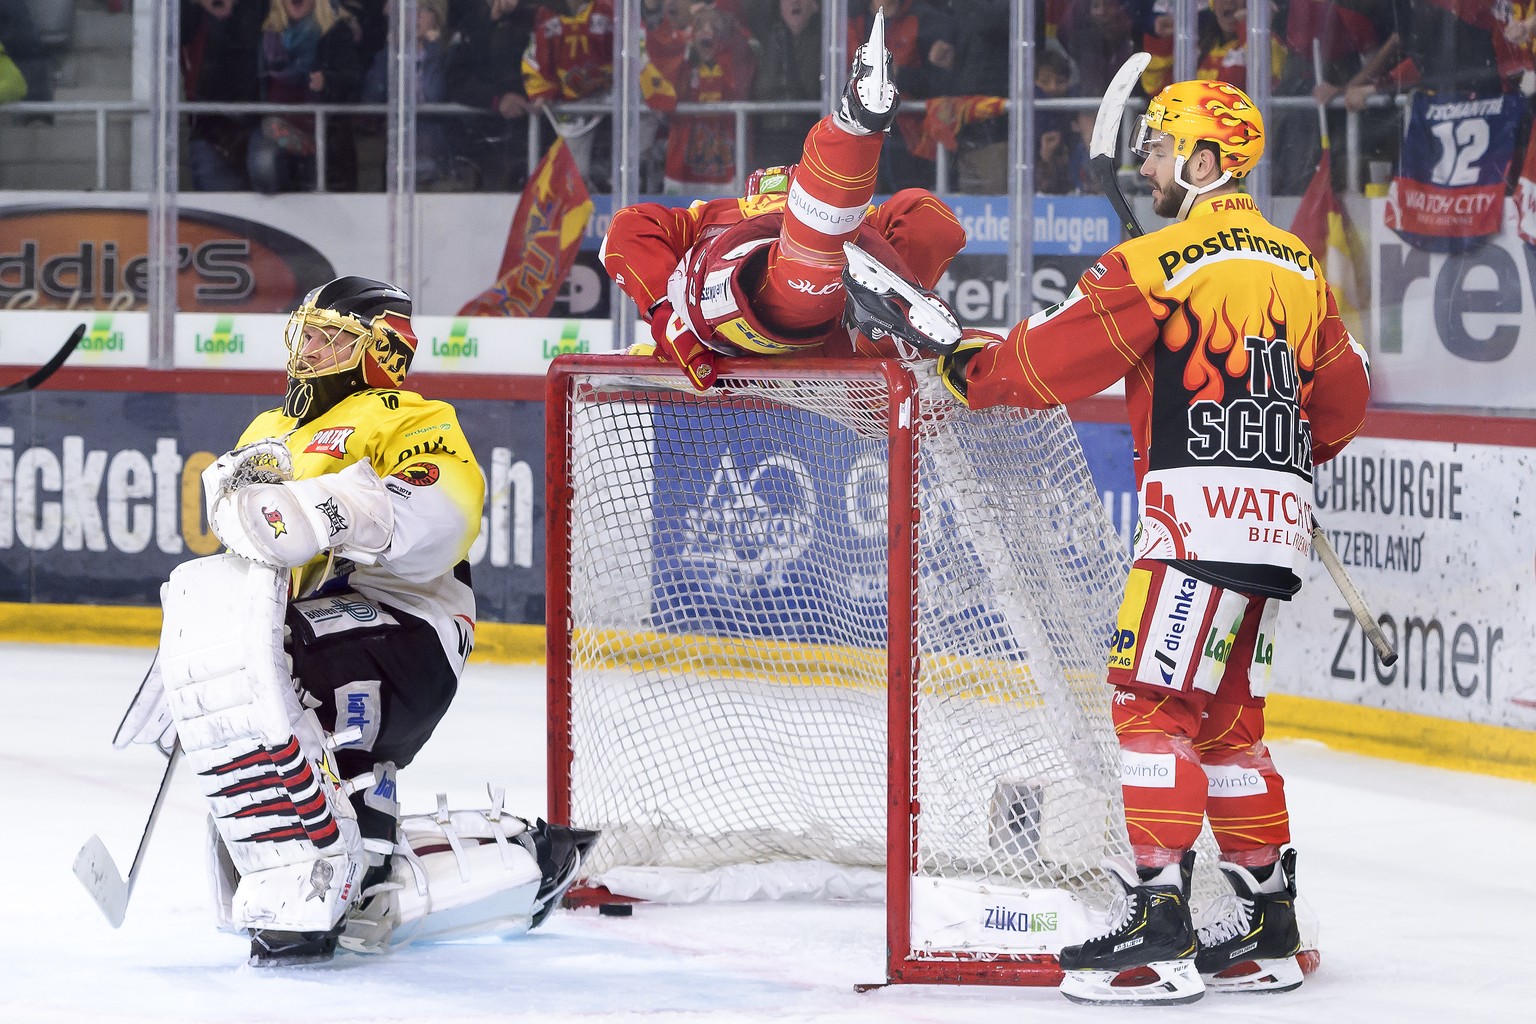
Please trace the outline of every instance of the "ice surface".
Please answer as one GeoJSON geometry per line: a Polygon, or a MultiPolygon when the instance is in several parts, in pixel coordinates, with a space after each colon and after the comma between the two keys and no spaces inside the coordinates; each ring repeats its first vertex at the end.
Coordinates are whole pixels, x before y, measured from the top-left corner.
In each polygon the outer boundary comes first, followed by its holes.
{"type": "MultiPolygon", "coordinates": [[[[1321,919],[1323,968],[1298,992],[1272,996],[1210,996],[1191,1006],[1161,1009],[1076,1007],[1051,990],[903,985],[858,995],[852,986],[883,979],[883,908],[870,905],[642,907],[629,919],[599,917],[594,911],[558,912],[540,931],[506,942],[408,947],[386,958],[343,957],[328,967],[264,972],[244,966],[245,942],[214,930],[203,872],[204,808],[185,768],[173,787],[122,928],[114,932],[70,872],[74,854],[90,833],[99,833],[124,871],[130,863],[163,763],[152,750],[113,751],[108,740],[151,657],[148,650],[0,644],[0,824],[0,1020],[12,1024],[102,1021],[427,1024],[467,1021],[608,1022],[924,1022],[1187,1021],[1467,1022],[1531,1020],[1530,983],[1536,972],[1530,926],[1536,914],[1536,785],[1368,759],[1294,741],[1274,745],[1292,803],[1301,890],[1321,919]]],[[[543,668],[473,664],[455,706],[416,764],[400,777],[406,811],[429,811],[440,790],[458,807],[480,803],[486,782],[507,788],[509,809],[531,817],[545,810],[543,668]]]]}

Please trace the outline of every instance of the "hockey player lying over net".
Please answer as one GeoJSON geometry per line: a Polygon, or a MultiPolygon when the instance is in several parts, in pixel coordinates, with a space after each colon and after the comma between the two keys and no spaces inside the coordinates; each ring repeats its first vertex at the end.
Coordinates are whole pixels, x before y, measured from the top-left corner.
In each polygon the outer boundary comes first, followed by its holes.
{"type": "Polygon", "coordinates": [[[1194,81],[1169,86],[1150,102],[1135,145],[1159,215],[1176,223],[1118,245],[1088,269],[1067,299],[1015,326],[1005,339],[969,331],[963,340],[917,329],[945,318],[944,304],[861,253],[849,252],[849,307],[866,333],[888,331],[937,356],[939,376],[973,409],[1005,404],[1040,409],[1090,396],[1124,379],[1141,508],[1132,566],[1110,644],[1107,678],[1114,687],[1113,722],[1121,746],[1126,823],[1135,864],[1113,866],[1125,893],[1104,934],[1060,951],[1064,995],[1083,1002],[1189,1002],[1206,991],[1279,991],[1302,984],[1294,866],[1284,783],[1264,743],[1264,711],[1279,602],[1295,595],[1310,548],[1312,466],[1338,455],[1362,425],[1369,387],[1367,358],[1342,323],[1317,261],[1296,236],[1268,224],[1238,185],[1264,151],[1263,124],[1247,95],[1225,83],[1194,81]],[[1208,818],[1234,898],[1196,934],[1188,903],[1195,839],[1208,818]]]}
{"type": "MultiPolygon", "coordinates": [[[[644,202],[615,213],[600,254],[609,275],[634,299],[650,326],[653,344],[636,347],[681,368],[699,391],[714,384],[716,356],[819,351],[828,355],[853,355],[855,341],[841,323],[846,299],[840,275],[846,262],[842,243],[853,240],[922,288],[934,288],[966,238],[953,212],[930,191],[905,189],[878,206],[871,206],[884,134],[894,121],[899,103],[891,57],[884,45],[883,15],[876,15],[869,40],[857,52],[838,110],[812,127],[798,165],[763,169],[750,176],[744,197],[698,201],[684,210],[644,202]]],[[[859,338],[860,351],[870,354],[899,354],[889,346],[859,338]]]]}
{"type": "Polygon", "coordinates": [[[179,742],[209,800],[217,836],[210,849],[222,924],[251,933],[251,964],[258,966],[325,962],[338,948],[377,953],[414,937],[523,931],[540,924],[569,885],[596,833],[503,814],[498,795],[487,809],[435,813],[400,816],[395,773],[409,765],[448,710],[473,642],[475,607],[466,555],[480,527],[485,481],[451,405],[401,389],[416,347],[408,295],[382,282],[344,276],[310,292],[286,328],[288,390],[281,408],[263,412],[203,475],[208,524],[230,551],[178,565],[161,591],[164,616],[160,652],[113,742],[179,742]]]}

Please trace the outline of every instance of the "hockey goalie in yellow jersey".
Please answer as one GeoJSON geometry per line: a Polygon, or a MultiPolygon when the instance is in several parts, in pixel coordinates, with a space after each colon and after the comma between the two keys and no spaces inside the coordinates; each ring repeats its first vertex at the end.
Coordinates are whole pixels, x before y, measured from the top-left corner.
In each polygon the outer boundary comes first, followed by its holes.
{"type": "Polygon", "coordinates": [[[474,642],[475,602],[467,557],[480,528],[486,483],[453,407],[402,388],[416,347],[408,294],[383,282],[349,275],[312,290],[286,324],[287,388],[282,407],[258,414],[232,449],[203,472],[208,525],[230,552],[182,564],[162,590],[164,625],[157,661],[119,730],[116,743],[157,742],[165,749],[172,731],[203,786],[219,836],[212,859],[222,924],[251,934],[251,964],[269,966],[325,962],[337,951],[382,952],[407,938],[525,930],[541,922],[569,885],[595,833],[505,815],[494,793],[490,808],[401,816],[395,777],[418,753],[448,709],[474,642]]]}

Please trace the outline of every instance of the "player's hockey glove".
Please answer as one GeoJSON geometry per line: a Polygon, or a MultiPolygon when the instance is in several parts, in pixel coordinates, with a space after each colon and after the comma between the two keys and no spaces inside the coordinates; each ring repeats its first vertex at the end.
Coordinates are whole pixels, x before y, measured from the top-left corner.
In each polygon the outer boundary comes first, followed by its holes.
{"type": "Polygon", "coordinates": [[[652,307],[650,323],[652,337],[656,346],[656,356],[664,362],[680,367],[696,390],[705,391],[716,382],[715,355],[689,327],[682,317],[677,314],[669,300],[663,299],[652,307]]]}
{"type": "Polygon", "coordinates": [[[980,329],[968,328],[963,333],[961,339],[953,351],[938,356],[936,368],[941,380],[949,391],[963,404],[968,406],[968,386],[966,378],[966,370],[972,359],[983,350],[1001,342],[1000,338],[994,334],[980,329]]]}

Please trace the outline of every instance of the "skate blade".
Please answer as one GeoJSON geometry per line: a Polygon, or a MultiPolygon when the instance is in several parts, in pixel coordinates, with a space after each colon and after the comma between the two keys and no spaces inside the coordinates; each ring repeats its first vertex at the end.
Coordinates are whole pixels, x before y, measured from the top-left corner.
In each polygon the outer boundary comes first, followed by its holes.
{"type": "Polygon", "coordinates": [[[909,307],[905,317],[913,327],[940,345],[954,346],[958,344],[963,333],[959,324],[948,309],[934,303],[931,299],[853,243],[845,241],[844,246],[850,276],[855,283],[878,295],[897,294],[906,300],[909,307]]]}
{"type": "Polygon", "coordinates": [[[1213,992],[1234,993],[1275,993],[1291,991],[1301,986],[1304,979],[1303,969],[1297,956],[1245,961],[1213,974],[1202,975],[1208,990],[1213,992]]]}
{"type": "Polygon", "coordinates": [[[896,99],[894,84],[889,75],[890,65],[887,58],[883,10],[876,12],[868,40],[858,52],[858,60],[868,71],[854,84],[859,94],[859,100],[871,114],[883,114],[890,110],[896,99]]]}
{"type": "Polygon", "coordinates": [[[1067,970],[1059,987],[1061,994],[1073,1002],[1090,1005],[1124,1004],[1169,1005],[1192,1003],[1203,997],[1206,987],[1192,959],[1155,962],[1121,971],[1099,970],[1067,970]]]}
{"type": "Polygon", "coordinates": [[[886,64],[885,59],[885,30],[883,9],[877,11],[872,21],[870,34],[865,44],[861,49],[860,56],[864,65],[883,77],[886,64]]]}

